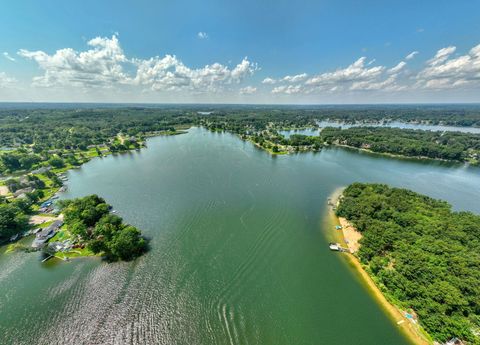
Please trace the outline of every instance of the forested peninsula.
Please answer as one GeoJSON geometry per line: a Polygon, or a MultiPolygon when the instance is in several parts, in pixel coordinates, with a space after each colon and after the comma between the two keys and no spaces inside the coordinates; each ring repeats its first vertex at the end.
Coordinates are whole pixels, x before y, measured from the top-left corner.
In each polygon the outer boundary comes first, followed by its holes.
{"type": "Polygon", "coordinates": [[[362,235],[360,248],[356,255],[389,301],[416,319],[420,324],[435,340],[443,343],[452,338],[456,337],[471,344],[480,344],[480,252],[480,216],[469,212],[453,212],[450,204],[404,189],[394,188],[381,184],[354,183],[345,189],[339,202],[336,214],[347,219],[362,235]]]}
{"type": "Polygon", "coordinates": [[[367,150],[378,153],[385,153],[410,157],[414,157],[446,160],[478,164],[480,157],[480,135],[467,133],[431,131],[383,127],[353,127],[346,129],[327,127],[320,132],[321,141],[327,144],[342,145],[367,150]]]}

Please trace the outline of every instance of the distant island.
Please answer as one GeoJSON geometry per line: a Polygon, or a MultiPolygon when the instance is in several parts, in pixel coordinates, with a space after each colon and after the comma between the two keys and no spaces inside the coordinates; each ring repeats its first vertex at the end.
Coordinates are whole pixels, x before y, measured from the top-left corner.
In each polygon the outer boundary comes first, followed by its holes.
{"type": "Polygon", "coordinates": [[[400,309],[409,321],[418,323],[435,341],[444,343],[453,338],[457,338],[472,344],[480,344],[480,302],[478,298],[480,291],[480,216],[467,212],[452,212],[450,204],[404,189],[394,188],[381,184],[353,183],[345,189],[339,200],[336,215],[348,221],[337,227],[344,230],[346,243],[388,300],[400,309]],[[352,236],[347,232],[357,232],[359,236],[352,236]]]}

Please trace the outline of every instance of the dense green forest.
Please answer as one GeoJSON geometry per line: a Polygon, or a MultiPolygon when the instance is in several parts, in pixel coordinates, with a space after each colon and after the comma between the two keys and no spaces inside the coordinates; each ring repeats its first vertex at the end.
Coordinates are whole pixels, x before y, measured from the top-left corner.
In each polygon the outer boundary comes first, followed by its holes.
{"type": "Polygon", "coordinates": [[[23,187],[25,184],[38,187],[35,191],[25,193],[25,198],[17,198],[10,200],[3,196],[0,196],[0,244],[8,240],[10,237],[20,233],[28,229],[28,220],[29,216],[33,211],[32,206],[44,197],[44,193],[45,183],[36,176],[30,175],[21,182],[17,179],[10,179],[6,181],[6,185],[13,191],[23,187]]]}
{"type": "Polygon", "coordinates": [[[78,238],[94,253],[102,253],[109,261],[124,260],[131,260],[143,254],[147,248],[146,240],[141,236],[141,232],[133,226],[125,224],[119,216],[110,213],[110,205],[106,204],[105,200],[95,195],[86,196],[86,197],[70,200],[61,200],[59,203],[64,215],[64,220],[70,233],[78,238]]]}
{"type": "Polygon", "coordinates": [[[352,122],[373,122],[395,120],[410,122],[424,122],[462,126],[480,126],[480,105],[384,106],[313,106],[309,107],[303,106],[184,106],[113,108],[41,109],[0,109],[0,147],[10,147],[23,144],[34,144],[39,151],[44,148],[54,149],[65,148],[79,148],[104,143],[119,133],[133,136],[143,133],[165,130],[177,125],[211,123],[217,127],[236,133],[248,128],[264,131],[271,122],[283,128],[296,128],[315,124],[316,120],[329,120],[352,122]]]}
{"type": "Polygon", "coordinates": [[[355,127],[344,129],[327,127],[322,130],[320,135],[323,141],[329,144],[340,144],[360,148],[365,148],[375,152],[395,154],[412,157],[424,157],[460,161],[469,161],[476,162],[480,156],[480,135],[457,132],[442,132],[418,130],[394,128],[382,127],[355,127]]]}
{"type": "Polygon", "coordinates": [[[213,131],[227,131],[238,135],[273,153],[319,150],[324,142],[347,141],[348,145],[359,147],[366,144],[372,151],[394,153],[409,156],[422,156],[458,160],[478,160],[478,135],[463,133],[443,134],[403,129],[380,128],[368,130],[354,128],[342,131],[331,129],[323,131],[322,138],[312,138],[299,135],[286,138],[279,134],[278,130],[316,127],[318,120],[330,120],[373,124],[382,121],[398,120],[408,122],[423,122],[467,126],[480,125],[480,106],[470,105],[442,106],[328,106],[321,107],[275,106],[182,106],[116,108],[40,109],[0,109],[0,175],[31,170],[43,166],[50,166],[56,168],[79,166],[91,157],[140,148],[144,143],[145,137],[163,132],[175,133],[175,128],[192,125],[203,126],[213,131]]]}
{"type": "Polygon", "coordinates": [[[4,242],[12,236],[26,229],[28,225],[28,218],[25,213],[25,205],[21,202],[16,202],[8,204],[4,202],[0,202],[0,243],[4,242]]]}
{"type": "Polygon", "coordinates": [[[0,174],[13,173],[19,171],[27,171],[43,166],[51,166],[55,168],[61,168],[65,166],[78,166],[88,160],[90,156],[99,156],[110,153],[121,152],[142,147],[146,135],[152,135],[164,132],[175,132],[174,125],[179,126],[190,123],[191,119],[183,115],[177,110],[173,111],[161,111],[149,109],[81,109],[77,110],[55,109],[39,109],[35,110],[0,110],[0,174]]]}
{"type": "Polygon", "coordinates": [[[455,337],[465,340],[472,344],[480,344],[480,258],[480,216],[467,212],[453,212],[449,204],[405,189],[392,188],[381,184],[368,184],[354,183],[345,189],[337,211],[338,216],[347,218],[363,235],[358,255],[387,297],[394,303],[407,310],[411,308],[418,316],[421,325],[439,342],[455,337]]]}

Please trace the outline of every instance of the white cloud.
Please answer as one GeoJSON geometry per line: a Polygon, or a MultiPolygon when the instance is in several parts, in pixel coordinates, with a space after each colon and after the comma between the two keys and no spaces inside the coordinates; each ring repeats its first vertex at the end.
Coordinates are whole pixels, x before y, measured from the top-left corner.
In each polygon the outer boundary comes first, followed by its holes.
{"type": "Polygon", "coordinates": [[[392,68],[388,69],[388,73],[390,74],[394,74],[399,72],[406,66],[406,62],[402,61],[397,64],[397,65],[392,68]]]}
{"type": "Polygon", "coordinates": [[[471,86],[480,87],[480,44],[471,49],[467,54],[452,58],[451,55],[456,51],[456,47],[452,46],[438,50],[434,57],[427,61],[427,67],[418,73],[416,87],[420,87],[432,89],[459,88],[460,87],[471,86]]]}
{"type": "MultiPolygon", "coordinates": [[[[392,67],[379,65],[374,66],[375,59],[366,64],[366,58],[362,57],[347,67],[315,75],[295,85],[275,87],[271,92],[275,94],[318,94],[324,92],[330,93],[334,92],[341,93],[364,91],[412,91],[419,88],[431,89],[462,88],[480,88],[480,44],[471,49],[467,54],[458,56],[453,55],[456,51],[456,47],[450,46],[438,50],[434,57],[427,61],[427,66],[422,70],[415,73],[406,69],[408,61],[414,58],[419,52],[414,51],[407,55],[404,60],[392,67]]],[[[288,76],[279,80],[284,81],[290,81],[294,77],[288,76]]]]}
{"type": "Polygon", "coordinates": [[[378,81],[366,81],[354,82],[350,88],[350,90],[386,90],[390,91],[395,90],[399,90],[402,88],[395,83],[397,79],[395,75],[393,75],[384,80],[378,81]]]}
{"type": "Polygon", "coordinates": [[[11,77],[8,77],[4,72],[0,72],[0,88],[5,88],[10,87],[14,84],[16,83],[16,79],[11,77]]]}
{"type": "Polygon", "coordinates": [[[70,48],[58,49],[52,56],[42,51],[31,51],[22,49],[17,53],[23,57],[34,60],[44,72],[43,76],[38,76],[33,79],[34,85],[49,87],[54,86],[99,87],[108,87],[118,83],[127,83],[131,80],[124,71],[123,65],[129,62],[125,56],[116,36],[110,38],[97,37],[87,42],[91,49],[82,52],[78,52],[70,48]]]}
{"type": "Polygon", "coordinates": [[[302,73],[302,74],[293,75],[293,76],[288,75],[283,78],[282,79],[281,81],[292,83],[294,83],[302,81],[306,79],[308,75],[306,73],[302,73]]]}
{"type": "MultiPolygon", "coordinates": [[[[292,100],[303,100],[316,101],[320,99],[342,101],[346,95],[351,100],[384,99],[391,95],[408,97],[416,94],[433,95],[439,99],[442,90],[457,88],[463,95],[468,91],[469,99],[479,100],[475,94],[480,88],[480,44],[462,55],[457,53],[456,47],[450,46],[440,49],[427,61],[423,68],[414,70],[407,68],[419,52],[413,50],[394,66],[388,66],[362,56],[351,64],[313,74],[301,73],[281,76],[277,78],[267,77],[256,85],[248,79],[259,70],[258,66],[246,57],[237,64],[215,62],[199,66],[187,66],[175,54],[142,58],[127,57],[116,34],[111,37],[97,37],[87,42],[87,47],[81,51],[66,47],[53,52],[20,50],[17,55],[35,62],[40,71],[33,79],[30,95],[47,95],[42,99],[52,99],[64,94],[66,99],[76,100],[76,95],[86,95],[83,99],[102,100],[104,96],[126,101],[131,99],[161,101],[232,101],[241,100],[240,95],[251,95],[253,102],[267,96],[257,90],[262,84],[271,85],[272,94],[292,95],[292,100]],[[417,89],[426,89],[420,93],[417,89]]],[[[24,85],[0,71],[0,85],[3,95],[8,95],[8,90],[24,85]]],[[[7,53],[3,52],[4,59],[16,60],[7,53]]]]}
{"type": "Polygon", "coordinates": [[[128,59],[125,55],[116,36],[109,38],[96,37],[87,43],[91,48],[85,51],[78,52],[70,48],[61,49],[50,55],[42,51],[30,51],[23,49],[18,52],[20,56],[34,60],[44,72],[44,74],[33,78],[33,85],[50,87],[57,86],[78,87],[87,89],[92,88],[135,87],[133,86],[148,87],[152,90],[171,91],[189,90],[197,92],[214,91],[222,90],[227,85],[238,83],[248,76],[252,75],[258,68],[256,64],[251,62],[246,58],[233,68],[217,63],[194,69],[183,64],[176,56],[168,55],[146,59],[128,59]]]}
{"type": "Polygon", "coordinates": [[[240,94],[244,94],[248,95],[253,94],[257,91],[257,88],[252,86],[247,86],[245,87],[240,89],[240,94]]]}
{"type": "Polygon", "coordinates": [[[303,81],[295,85],[275,87],[271,92],[275,94],[312,94],[324,92],[333,93],[331,92],[368,91],[372,90],[393,91],[398,91],[406,88],[398,84],[399,80],[404,74],[404,69],[407,64],[404,60],[390,68],[381,65],[373,66],[375,58],[366,64],[366,57],[361,57],[350,65],[344,68],[339,68],[334,71],[319,74],[307,79],[305,73],[293,77],[287,76],[280,80],[290,80],[294,78],[298,81],[303,81]]]}
{"type": "Polygon", "coordinates": [[[410,60],[414,58],[418,53],[419,55],[419,52],[417,51],[413,51],[405,57],[406,60],[410,60]]]}
{"type": "Polygon", "coordinates": [[[448,59],[450,55],[454,53],[456,51],[456,47],[452,46],[448,46],[450,47],[443,48],[437,51],[436,55],[431,59],[427,63],[433,66],[441,64],[448,59]]]}
{"type": "Polygon", "coordinates": [[[275,79],[269,77],[265,78],[262,82],[262,84],[275,84],[277,81],[275,79]]]}
{"type": "Polygon", "coordinates": [[[15,62],[16,61],[14,57],[13,59],[12,55],[11,57],[8,52],[3,52],[3,56],[7,59],[13,62],[15,62]]]}
{"type": "Polygon", "coordinates": [[[306,85],[329,88],[338,85],[347,85],[353,82],[365,81],[372,80],[381,75],[384,71],[386,67],[382,66],[366,67],[365,64],[366,57],[362,57],[347,67],[342,69],[338,69],[333,72],[328,72],[320,74],[311,78],[306,81],[306,85]]]}
{"type": "Polygon", "coordinates": [[[302,86],[303,85],[287,85],[289,86],[284,85],[283,86],[279,86],[274,88],[272,91],[273,94],[283,94],[281,93],[288,94],[297,94],[303,92],[304,90],[302,86]]]}
{"type": "Polygon", "coordinates": [[[197,35],[198,38],[201,39],[208,39],[209,37],[207,33],[205,32],[198,32],[197,35]]]}
{"type": "Polygon", "coordinates": [[[152,90],[172,91],[187,90],[202,92],[206,91],[215,92],[222,90],[226,85],[238,83],[254,73],[257,69],[257,65],[249,61],[246,57],[238,65],[231,69],[221,64],[216,63],[197,69],[192,69],[186,66],[174,56],[168,55],[162,58],[157,57],[146,60],[137,60],[136,63],[138,67],[136,76],[134,80],[135,84],[150,86],[152,90]]]}

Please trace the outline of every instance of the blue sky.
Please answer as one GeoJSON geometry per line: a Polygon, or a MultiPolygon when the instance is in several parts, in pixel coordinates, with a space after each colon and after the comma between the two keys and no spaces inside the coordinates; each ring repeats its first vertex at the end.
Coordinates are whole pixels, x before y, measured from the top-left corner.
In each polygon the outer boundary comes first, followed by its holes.
{"type": "Polygon", "coordinates": [[[17,1],[2,5],[0,16],[0,101],[185,102],[258,103],[366,103],[427,102],[480,102],[480,1],[306,1],[261,1],[145,1],[17,1]]]}

